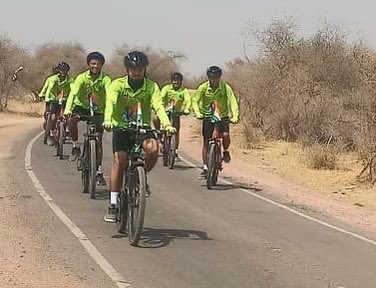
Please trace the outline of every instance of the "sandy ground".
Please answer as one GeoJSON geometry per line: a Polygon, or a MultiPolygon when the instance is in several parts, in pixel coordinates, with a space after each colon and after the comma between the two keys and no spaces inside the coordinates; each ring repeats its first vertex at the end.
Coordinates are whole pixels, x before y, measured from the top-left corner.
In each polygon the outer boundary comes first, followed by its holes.
{"type": "MultiPolygon", "coordinates": [[[[57,219],[30,187],[23,165],[23,155],[16,155],[13,148],[23,142],[26,136],[36,127],[40,126],[41,119],[18,115],[0,113],[0,226],[0,287],[23,287],[27,288],[38,287],[101,287],[88,282],[84,275],[80,275],[73,262],[75,257],[82,257],[82,255],[68,256],[61,256],[62,254],[77,253],[68,245],[79,246],[77,240],[73,238],[68,241],[70,244],[61,245],[63,238],[58,231],[64,231],[57,219]]],[[[76,254],[85,253],[81,251],[76,254]]]]}
{"type": "MultiPolygon", "coordinates": [[[[222,175],[244,186],[268,195],[274,199],[298,210],[316,216],[328,216],[342,223],[350,225],[368,235],[375,235],[376,229],[376,194],[373,188],[355,182],[355,177],[360,170],[360,165],[352,154],[341,158],[340,169],[333,171],[319,171],[308,168],[305,164],[305,155],[301,148],[294,144],[281,142],[261,143],[258,149],[242,149],[244,142],[238,127],[232,131],[232,162],[225,165],[222,175]]],[[[198,134],[200,130],[198,121],[190,117],[185,117],[182,123],[182,134],[181,149],[188,155],[201,162],[201,139],[198,134]]]]}

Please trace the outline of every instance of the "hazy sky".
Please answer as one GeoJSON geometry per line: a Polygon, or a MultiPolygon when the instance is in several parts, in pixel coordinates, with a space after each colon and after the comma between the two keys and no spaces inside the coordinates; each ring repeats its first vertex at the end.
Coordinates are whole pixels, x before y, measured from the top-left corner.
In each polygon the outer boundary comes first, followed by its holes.
{"type": "Polygon", "coordinates": [[[81,42],[88,51],[99,50],[109,57],[114,47],[125,42],[132,46],[148,46],[182,52],[189,58],[181,64],[183,71],[195,75],[205,71],[206,67],[213,64],[221,65],[232,58],[242,55],[242,34],[250,22],[255,23],[262,27],[277,17],[293,16],[302,34],[312,34],[325,20],[330,23],[339,25],[343,31],[348,32],[355,38],[363,37],[371,46],[376,46],[376,2],[360,0],[356,1],[324,0],[307,1],[299,0],[266,0],[262,1],[240,0],[188,0],[184,1],[172,0],[145,1],[139,0],[59,0],[0,0],[0,33],[9,37],[30,49],[46,41],[62,41],[71,40],[81,42]]]}

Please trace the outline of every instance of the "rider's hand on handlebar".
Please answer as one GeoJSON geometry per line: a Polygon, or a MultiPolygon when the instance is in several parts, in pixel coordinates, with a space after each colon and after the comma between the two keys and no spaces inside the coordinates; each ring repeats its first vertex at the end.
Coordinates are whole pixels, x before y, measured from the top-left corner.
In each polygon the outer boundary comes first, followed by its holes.
{"type": "Polygon", "coordinates": [[[69,117],[72,115],[72,111],[68,110],[65,110],[64,112],[64,116],[69,117]]]}
{"type": "Polygon", "coordinates": [[[239,122],[239,118],[237,117],[231,117],[230,122],[233,124],[237,124],[239,122]]]}
{"type": "Polygon", "coordinates": [[[104,121],[102,125],[106,131],[111,131],[113,127],[113,124],[109,121],[104,121]]]}
{"type": "Polygon", "coordinates": [[[177,131],[175,127],[170,126],[166,126],[165,129],[165,131],[169,134],[175,134],[177,131]]]}

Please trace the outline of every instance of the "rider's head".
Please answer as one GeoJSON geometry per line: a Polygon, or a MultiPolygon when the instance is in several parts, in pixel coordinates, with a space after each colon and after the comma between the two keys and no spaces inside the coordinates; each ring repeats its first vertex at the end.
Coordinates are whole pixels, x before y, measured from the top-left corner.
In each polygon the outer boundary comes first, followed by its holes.
{"type": "Polygon", "coordinates": [[[178,72],[173,72],[175,73],[171,73],[171,83],[174,89],[176,90],[180,89],[180,88],[182,84],[183,79],[183,75],[182,74],[178,72]]]}
{"type": "Polygon", "coordinates": [[[60,77],[65,78],[68,74],[69,70],[70,72],[70,68],[69,64],[65,63],[66,62],[62,62],[58,64],[58,72],[60,77]]]}
{"type": "Polygon", "coordinates": [[[52,73],[55,75],[59,73],[58,64],[57,65],[53,65],[52,69],[52,73]]]}
{"type": "Polygon", "coordinates": [[[104,57],[101,53],[97,52],[92,52],[87,55],[87,63],[89,66],[90,72],[94,74],[98,74],[100,73],[105,62],[105,58],[104,57]]]}
{"type": "Polygon", "coordinates": [[[136,80],[140,80],[144,79],[146,72],[146,67],[148,66],[149,62],[147,57],[143,52],[137,51],[132,51],[127,54],[124,58],[124,65],[127,70],[128,75],[131,79],[136,80]]]}
{"type": "Polygon", "coordinates": [[[206,73],[211,86],[215,88],[218,87],[222,74],[222,70],[217,66],[212,66],[208,68],[206,73]]]}

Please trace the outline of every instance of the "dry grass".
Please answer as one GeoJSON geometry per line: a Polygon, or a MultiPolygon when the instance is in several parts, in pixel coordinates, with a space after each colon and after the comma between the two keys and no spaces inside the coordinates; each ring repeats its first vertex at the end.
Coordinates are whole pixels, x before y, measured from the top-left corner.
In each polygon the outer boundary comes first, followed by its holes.
{"type": "Polygon", "coordinates": [[[40,117],[44,114],[45,103],[15,100],[10,100],[8,106],[7,110],[8,112],[24,114],[31,116],[40,117]]]}

